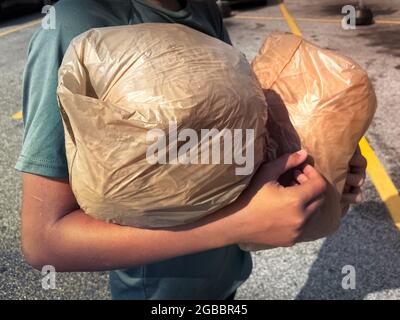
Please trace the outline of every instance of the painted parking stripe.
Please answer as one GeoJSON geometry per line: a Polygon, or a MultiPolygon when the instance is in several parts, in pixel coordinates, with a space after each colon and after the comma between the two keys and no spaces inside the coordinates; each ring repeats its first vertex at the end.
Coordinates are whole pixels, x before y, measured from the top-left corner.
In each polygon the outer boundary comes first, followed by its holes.
{"type": "Polygon", "coordinates": [[[35,26],[41,23],[41,19],[37,19],[32,21],[31,22],[22,24],[14,28],[8,29],[6,31],[0,32],[0,37],[3,37],[12,33],[14,33],[30,27],[35,26]]]}
{"type": "Polygon", "coordinates": [[[367,173],[371,179],[374,184],[376,189],[391,215],[392,218],[397,228],[400,229],[400,198],[399,193],[396,188],[381,162],[379,160],[371,147],[365,137],[360,141],[360,147],[364,156],[365,156],[368,162],[367,169],[367,173]]]}
{"type": "MultiPolygon", "coordinates": [[[[378,193],[385,205],[397,228],[400,229],[400,196],[393,182],[384,167],[382,163],[381,163],[365,137],[364,136],[360,142],[360,148],[362,153],[367,160],[368,163],[367,168],[367,172],[378,193]]],[[[293,34],[300,36],[303,35],[297,26],[295,21],[288,11],[285,5],[282,2],[279,6],[281,12],[293,34]]]]}
{"type": "Polygon", "coordinates": [[[302,36],[302,34],[293,18],[292,17],[289,13],[286,7],[282,2],[279,6],[279,8],[290,29],[292,33],[298,36],[302,36]]]}
{"type": "MultiPolygon", "coordinates": [[[[31,22],[22,24],[14,28],[8,29],[6,31],[0,32],[0,37],[3,37],[10,34],[29,28],[40,24],[41,23],[41,19],[37,19],[32,21],[31,22]]],[[[12,119],[15,120],[19,121],[22,120],[22,112],[20,111],[11,116],[12,119]]]]}
{"type": "Polygon", "coordinates": [[[19,121],[22,120],[23,117],[22,112],[23,111],[20,111],[16,113],[11,116],[12,119],[15,120],[19,121]]]}

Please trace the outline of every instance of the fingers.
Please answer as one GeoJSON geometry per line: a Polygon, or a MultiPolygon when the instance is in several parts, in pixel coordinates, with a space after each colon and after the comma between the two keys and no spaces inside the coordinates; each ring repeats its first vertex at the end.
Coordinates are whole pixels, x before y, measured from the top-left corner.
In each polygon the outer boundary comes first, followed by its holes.
{"type": "Polygon", "coordinates": [[[363,197],[362,193],[361,188],[357,187],[358,188],[353,188],[351,193],[346,193],[342,195],[342,202],[343,202],[347,204],[359,204],[363,201],[363,197]]]}
{"type": "Polygon", "coordinates": [[[322,178],[323,179],[322,175],[311,165],[307,164],[308,165],[305,165],[303,169],[303,173],[306,175],[309,180],[312,179],[318,179],[322,178]]]}
{"type": "Polygon", "coordinates": [[[278,158],[277,159],[266,164],[265,167],[266,172],[271,179],[272,180],[276,180],[283,174],[289,170],[294,168],[300,165],[306,160],[307,156],[307,152],[303,150],[293,153],[284,155],[278,158]]]}
{"type": "Polygon", "coordinates": [[[349,173],[347,176],[346,181],[346,185],[352,187],[360,187],[364,184],[365,180],[365,174],[357,174],[349,173]]]}
{"type": "Polygon", "coordinates": [[[365,170],[367,166],[367,161],[365,157],[360,153],[358,153],[356,152],[349,162],[350,168],[351,166],[350,171],[353,173],[365,172],[365,170]]]}
{"type": "Polygon", "coordinates": [[[295,170],[294,175],[295,180],[300,184],[305,183],[308,179],[306,175],[302,173],[303,172],[299,170],[295,170]]]}
{"type": "Polygon", "coordinates": [[[300,184],[291,188],[292,192],[296,192],[300,198],[304,203],[308,203],[315,199],[321,197],[325,192],[327,187],[327,183],[321,174],[314,168],[310,165],[305,165],[302,174],[297,175],[297,180],[300,184]]]}

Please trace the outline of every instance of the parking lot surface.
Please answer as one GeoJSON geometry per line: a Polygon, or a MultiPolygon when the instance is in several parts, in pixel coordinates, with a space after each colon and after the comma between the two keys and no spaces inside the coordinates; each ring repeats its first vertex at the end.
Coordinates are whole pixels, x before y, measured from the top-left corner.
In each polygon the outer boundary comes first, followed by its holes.
{"type": "MultiPolygon", "coordinates": [[[[292,248],[282,248],[254,253],[254,270],[252,276],[238,291],[237,299],[400,299],[400,240],[399,233],[372,182],[368,180],[365,187],[365,202],[351,209],[338,232],[331,237],[310,243],[296,245],[292,248]],[[342,282],[344,275],[342,271],[345,266],[353,266],[356,273],[356,289],[343,289],[342,282]]],[[[21,81],[29,40],[38,25],[32,25],[41,15],[33,14],[8,19],[0,23],[0,136],[2,143],[0,151],[0,299],[109,299],[107,273],[77,273],[57,274],[57,290],[43,290],[40,282],[41,274],[25,264],[21,256],[19,236],[20,176],[13,168],[20,149],[23,130],[22,121],[14,120],[10,117],[21,109],[21,81]]],[[[374,12],[376,21],[374,25],[344,31],[341,26],[341,7],[349,2],[331,0],[285,1],[286,7],[295,20],[304,37],[322,47],[341,52],[357,61],[368,71],[376,90],[379,105],[376,116],[366,136],[372,147],[399,191],[400,185],[400,22],[400,2],[394,0],[366,1],[374,12]]],[[[235,47],[245,53],[251,62],[264,38],[274,31],[291,31],[280,10],[277,2],[269,1],[268,6],[244,7],[234,10],[232,17],[224,20],[235,47]]]]}

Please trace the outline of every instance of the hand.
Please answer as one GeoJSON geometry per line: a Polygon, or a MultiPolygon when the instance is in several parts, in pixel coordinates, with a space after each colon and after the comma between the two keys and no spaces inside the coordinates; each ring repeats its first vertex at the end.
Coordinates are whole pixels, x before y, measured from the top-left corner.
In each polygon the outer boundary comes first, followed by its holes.
{"type": "Polygon", "coordinates": [[[285,187],[278,183],[279,176],[303,164],[307,157],[305,150],[297,153],[288,154],[261,166],[252,180],[250,185],[238,200],[244,208],[234,215],[238,219],[235,227],[238,232],[239,236],[235,239],[237,243],[247,243],[271,246],[291,246],[295,244],[306,222],[319,208],[323,203],[327,185],[323,177],[310,165],[303,165],[303,169],[297,169],[292,181],[297,181],[296,185],[285,187]]]}
{"type": "Polygon", "coordinates": [[[359,146],[356,151],[349,163],[349,170],[347,175],[346,182],[342,196],[341,201],[343,215],[346,214],[349,208],[350,204],[358,204],[363,201],[363,197],[361,188],[365,181],[366,173],[367,162],[363,155],[362,155],[359,146]]]}

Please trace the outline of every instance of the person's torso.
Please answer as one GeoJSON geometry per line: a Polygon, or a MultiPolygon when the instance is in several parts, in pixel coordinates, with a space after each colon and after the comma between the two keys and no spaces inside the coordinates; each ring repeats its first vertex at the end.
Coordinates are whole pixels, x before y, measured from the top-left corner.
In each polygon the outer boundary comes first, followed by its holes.
{"type": "MultiPolygon", "coordinates": [[[[113,297],[120,299],[223,299],[232,293],[250,274],[252,266],[250,254],[241,250],[237,245],[222,248],[176,258],[144,266],[111,272],[111,288],[113,297]]],[[[181,10],[173,11],[154,6],[144,0],[62,0],[55,4],[57,25],[55,30],[40,30],[31,43],[33,52],[41,49],[36,47],[34,43],[40,43],[40,37],[52,37],[53,42],[59,43],[60,51],[54,50],[53,57],[48,57],[48,61],[59,59],[59,54],[64,54],[71,40],[76,36],[93,28],[144,23],[180,23],[226,42],[230,43],[229,37],[223,27],[221,18],[214,0],[201,1],[197,0],[188,0],[181,10]]],[[[48,112],[47,117],[54,115],[54,119],[47,119],[51,122],[59,121],[59,114],[48,112]]],[[[46,68],[46,64],[41,67],[46,68]]]]}

